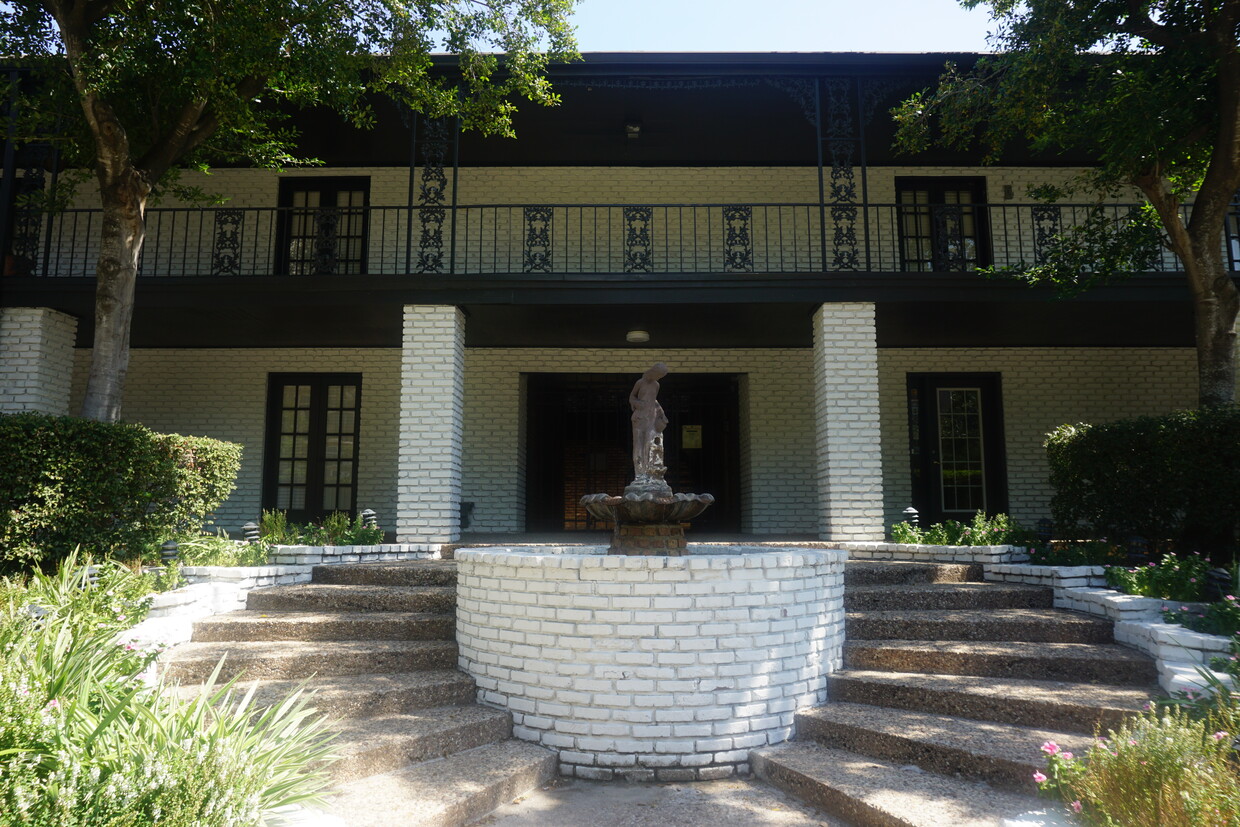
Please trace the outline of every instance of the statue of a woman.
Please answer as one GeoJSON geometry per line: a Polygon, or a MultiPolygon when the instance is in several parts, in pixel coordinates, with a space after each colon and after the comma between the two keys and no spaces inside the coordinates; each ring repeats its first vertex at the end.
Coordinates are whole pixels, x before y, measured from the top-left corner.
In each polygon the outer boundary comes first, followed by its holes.
{"type": "Polygon", "coordinates": [[[635,384],[629,398],[632,414],[634,486],[644,488],[666,489],[663,442],[663,432],[668,422],[667,416],[656,398],[660,388],[658,380],[666,376],[668,372],[667,366],[660,362],[649,368],[635,384]]]}

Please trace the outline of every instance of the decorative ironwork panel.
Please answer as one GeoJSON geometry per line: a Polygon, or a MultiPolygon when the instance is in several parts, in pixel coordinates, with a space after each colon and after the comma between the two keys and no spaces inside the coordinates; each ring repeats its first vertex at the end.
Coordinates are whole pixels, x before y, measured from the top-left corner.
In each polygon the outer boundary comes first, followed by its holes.
{"type": "Polygon", "coordinates": [[[37,271],[43,223],[45,216],[41,203],[46,177],[44,167],[39,163],[44,155],[51,153],[47,149],[38,160],[32,159],[31,165],[23,169],[23,175],[16,179],[9,246],[12,257],[7,266],[12,275],[32,275],[37,271]]]}
{"type": "Polygon", "coordinates": [[[653,208],[634,206],[623,208],[624,228],[624,273],[654,273],[653,242],[653,208]]]}
{"type": "Polygon", "coordinates": [[[420,230],[416,273],[443,273],[445,268],[443,228],[447,214],[444,204],[448,187],[448,178],[444,168],[449,148],[449,122],[445,119],[422,119],[423,135],[419,143],[423,160],[418,194],[420,230]]]}
{"type": "Polygon", "coordinates": [[[724,208],[724,272],[753,272],[753,254],[751,230],[752,220],[752,206],[729,206],[724,208]]]}
{"type": "Polygon", "coordinates": [[[211,276],[241,276],[241,245],[243,221],[243,211],[229,209],[215,211],[215,237],[210,272],[211,276]]]}
{"type": "Polygon", "coordinates": [[[340,221],[340,214],[338,210],[333,208],[320,208],[314,212],[313,219],[315,227],[313,270],[314,274],[327,275],[335,274],[337,259],[337,231],[340,221]]]}
{"type": "Polygon", "coordinates": [[[824,134],[829,138],[855,140],[857,132],[853,109],[853,92],[854,82],[851,77],[823,78],[823,89],[825,93],[825,115],[824,134]]]}
{"type": "Polygon", "coordinates": [[[965,227],[965,208],[958,205],[932,206],[933,242],[934,268],[938,271],[964,271],[969,263],[965,227]]]}
{"type": "Polygon", "coordinates": [[[551,232],[553,217],[553,208],[545,206],[526,206],[524,211],[525,239],[523,257],[523,273],[552,273],[552,251],[551,232]]]}
{"type": "Polygon", "coordinates": [[[1061,232],[1061,208],[1054,205],[1039,205],[1032,208],[1032,215],[1034,227],[1034,255],[1036,264],[1041,264],[1045,262],[1047,254],[1054,240],[1061,232]]]}
{"type": "Polygon", "coordinates": [[[831,249],[831,268],[841,270],[857,270],[859,265],[857,222],[860,211],[856,206],[857,190],[853,159],[855,144],[851,141],[835,140],[830,142],[831,169],[828,200],[832,205],[830,211],[832,226],[831,249]]]}
{"type": "Polygon", "coordinates": [[[799,78],[767,78],[766,82],[771,86],[787,94],[800,109],[808,122],[816,125],[818,116],[814,80],[799,78]]]}

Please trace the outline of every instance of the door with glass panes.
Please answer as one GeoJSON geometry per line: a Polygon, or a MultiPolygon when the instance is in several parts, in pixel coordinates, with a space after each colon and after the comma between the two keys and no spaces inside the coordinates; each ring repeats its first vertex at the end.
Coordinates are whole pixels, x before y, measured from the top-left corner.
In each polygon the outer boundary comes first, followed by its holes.
{"type": "Polygon", "coordinates": [[[913,502],[923,526],[949,519],[966,522],[979,511],[991,514],[1006,512],[1008,505],[1000,378],[998,373],[909,373],[907,377],[910,453],[913,502]]]}
{"type": "Polygon", "coordinates": [[[287,511],[289,520],[302,522],[319,519],[335,511],[353,513],[356,509],[358,466],[361,374],[331,373],[285,373],[270,375],[268,397],[264,462],[263,508],[287,511]]]}

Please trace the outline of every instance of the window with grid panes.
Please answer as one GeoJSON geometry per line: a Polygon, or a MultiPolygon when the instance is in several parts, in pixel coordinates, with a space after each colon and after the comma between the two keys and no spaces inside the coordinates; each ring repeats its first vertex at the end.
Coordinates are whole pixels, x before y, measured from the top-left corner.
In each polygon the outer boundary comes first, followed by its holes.
{"type": "Polygon", "coordinates": [[[990,263],[989,237],[985,203],[985,178],[951,178],[897,177],[896,184],[902,269],[907,272],[934,272],[967,271],[990,263]]]}
{"type": "Polygon", "coordinates": [[[293,275],[349,275],[366,273],[367,263],[369,177],[335,177],[329,178],[297,177],[282,179],[280,183],[280,232],[278,248],[277,272],[293,275]]]}
{"type": "Polygon", "coordinates": [[[361,374],[308,374],[271,374],[269,381],[263,508],[287,511],[291,520],[302,521],[317,519],[334,511],[356,512],[361,374]]]}

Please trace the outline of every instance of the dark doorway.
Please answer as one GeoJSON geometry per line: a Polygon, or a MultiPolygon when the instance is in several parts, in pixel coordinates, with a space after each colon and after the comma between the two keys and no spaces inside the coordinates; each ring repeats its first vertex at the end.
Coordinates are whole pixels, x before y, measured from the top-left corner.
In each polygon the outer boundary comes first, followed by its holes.
{"type": "Polygon", "coordinates": [[[979,510],[991,515],[1008,510],[1000,378],[998,373],[944,373],[940,374],[908,374],[907,378],[913,506],[918,510],[922,527],[948,519],[967,521],[979,510]]]}
{"type": "MultiPolygon", "coordinates": [[[[532,532],[591,530],[607,528],[590,517],[578,503],[582,495],[605,492],[619,495],[632,478],[629,394],[639,374],[529,374],[527,378],[527,465],[526,530],[532,532]]],[[[727,374],[672,374],[662,380],[659,399],[670,421],[664,433],[667,480],[676,492],[713,493],[717,502],[692,524],[695,531],[738,532],[740,527],[738,376],[727,374]]]]}

